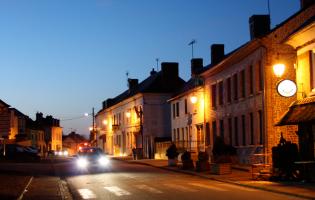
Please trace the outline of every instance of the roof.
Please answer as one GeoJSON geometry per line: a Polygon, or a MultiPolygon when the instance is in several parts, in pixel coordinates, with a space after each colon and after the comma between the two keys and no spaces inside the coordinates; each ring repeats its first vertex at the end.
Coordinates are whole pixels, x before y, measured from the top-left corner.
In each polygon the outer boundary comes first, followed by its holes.
{"type": "Polygon", "coordinates": [[[0,104],[2,104],[7,107],[10,107],[10,105],[9,105],[0,99],[0,104]]]}
{"type": "Polygon", "coordinates": [[[303,123],[315,122],[315,96],[311,96],[303,99],[302,100],[298,100],[292,103],[288,111],[284,114],[276,125],[278,126],[287,125],[294,125],[298,124],[303,123]]]}
{"type": "Polygon", "coordinates": [[[150,76],[141,82],[137,85],[131,90],[127,90],[112,99],[111,100],[111,107],[137,94],[142,93],[173,93],[183,86],[185,82],[184,80],[179,77],[176,78],[176,80],[173,80],[173,84],[167,84],[163,81],[162,76],[162,71],[159,71],[159,72],[151,74],[150,76]]]}

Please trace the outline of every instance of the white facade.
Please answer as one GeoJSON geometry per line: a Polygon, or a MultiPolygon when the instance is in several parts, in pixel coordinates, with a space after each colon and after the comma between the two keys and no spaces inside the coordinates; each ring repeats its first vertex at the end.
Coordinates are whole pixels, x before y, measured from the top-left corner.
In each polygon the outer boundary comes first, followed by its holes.
{"type": "Polygon", "coordinates": [[[132,155],[132,148],[140,148],[144,147],[144,156],[147,157],[152,156],[154,152],[154,139],[157,137],[165,137],[170,136],[170,106],[166,100],[170,98],[170,94],[139,93],[118,103],[108,108],[101,110],[96,116],[96,123],[98,146],[102,148],[107,153],[113,155],[132,155]],[[143,138],[140,128],[142,124],[143,130],[143,138]],[[142,120],[140,119],[142,115],[142,120]]]}

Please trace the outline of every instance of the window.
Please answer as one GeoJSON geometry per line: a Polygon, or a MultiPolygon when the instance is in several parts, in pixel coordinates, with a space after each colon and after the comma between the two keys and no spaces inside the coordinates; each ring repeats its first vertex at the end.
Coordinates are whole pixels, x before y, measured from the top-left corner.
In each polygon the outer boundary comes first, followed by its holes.
{"type": "Polygon", "coordinates": [[[230,76],[227,80],[227,103],[230,103],[231,102],[232,94],[231,82],[231,78],[230,76]]]}
{"type": "Polygon", "coordinates": [[[245,125],[246,127],[245,122],[245,115],[242,115],[241,119],[242,117],[242,145],[245,146],[246,144],[246,129],[245,125]]]}
{"type": "Polygon", "coordinates": [[[172,136],[174,142],[175,140],[176,142],[176,129],[173,129],[173,138],[172,136]]]}
{"type": "Polygon", "coordinates": [[[238,117],[234,117],[234,137],[235,141],[234,142],[235,146],[238,146],[239,145],[238,136],[238,117]]]}
{"type": "Polygon", "coordinates": [[[237,74],[234,74],[233,77],[233,81],[234,85],[233,83],[234,89],[234,100],[237,100],[238,98],[238,78],[237,74]]]}
{"type": "Polygon", "coordinates": [[[254,143],[254,126],[253,113],[251,113],[249,114],[250,120],[250,144],[253,145],[254,143]]]}
{"type": "Polygon", "coordinates": [[[176,105],[176,117],[179,117],[179,102],[177,102],[176,105]]]}
{"type": "Polygon", "coordinates": [[[263,118],[262,111],[260,110],[258,111],[259,121],[259,144],[263,144],[263,118]]]}
{"type": "Polygon", "coordinates": [[[210,145],[210,127],[208,121],[206,124],[206,130],[205,141],[205,145],[208,146],[210,145]]]}
{"type": "Polygon", "coordinates": [[[263,71],[262,63],[260,60],[258,63],[258,67],[257,71],[258,75],[257,73],[257,79],[258,91],[262,91],[263,89],[263,73],[262,69],[263,71]]]}
{"type": "Polygon", "coordinates": [[[219,82],[219,105],[223,105],[223,91],[224,93],[223,88],[224,90],[223,85],[223,81],[219,82]]]}
{"type": "Polygon", "coordinates": [[[233,139],[232,136],[232,118],[229,118],[228,120],[228,124],[229,138],[229,142],[231,146],[232,144],[233,139]]]}
{"type": "Polygon", "coordinates": [[[175,104],[171,105],[173,106],[173,118],[177,117],[176,116],[176,108],[175,104]]]}
{"type": "Polygon", "coordinates": [[[211,88],[212,94],[211,92],[212,96],[212,107],[216,107],[216,84],[215,84],[211,86],[211,88]]]}
{"type": "Polygon", "coordinates": [[[220,120],[219,124],[220,122],[220,135],[223,140],[224,138],[224,120],[220,120]]]}
{"type": "Polygon", "coordinates": [[[254,88],[253,79],[254,81],[253,76],[253,65],[250,65],[249,68],[249,94],[253,94],[254,88]]]}
{"type": "Polygon", "coordinates": [[[241,97],[244,98],[245,96],[246,91],[245,76],[245,70],[242,70],[240,73],[240,79],[241,89],[240,87],[241,91],[241,97]]]}
{"type": "Polygon", "coordinates": [[[181,129],[177,128],[177,132],[176,139],[178,142],[180,139],[180,130],[181,129]]]}
{"type": "Polygon", "coordinates": [[[311,89],[314,89],[315,87],[315,56],[314,52],[315,50],[312,51],[311,49],[310,54],[310,75],[311,89]]]}
{"type": "Polygon", "coordinates": [[[214,142],[217,135],[216,125],[216,121],[213,121],[212,124],[213,138],[213,140],[214,142]]]}
{"type": "Polygon", "coordinates": [[[184,141],[185,139],[184,134],[185,136],[184,128],[182,128],[181,135],[181,136],[180,140],[184,141]]]}
{"type": "Polygon", "coordinates": [[[184,101],[185,106],[184,104],[185,108],[185,114],[187,114],[188,113],[187,100],[186,98],[184,101]]]}

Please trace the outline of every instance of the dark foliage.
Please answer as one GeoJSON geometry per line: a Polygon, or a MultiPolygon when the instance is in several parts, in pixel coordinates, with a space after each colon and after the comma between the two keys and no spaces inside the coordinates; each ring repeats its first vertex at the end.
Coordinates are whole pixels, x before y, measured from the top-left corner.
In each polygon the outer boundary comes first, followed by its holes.
{"type": "Polygon", "coordinates": [[[178,155],[180,153],[178,153],[176,145],[173,143],[168,147],[168,148],[166,152],[166,156],[170,159],[175,159],[178,155]]]}

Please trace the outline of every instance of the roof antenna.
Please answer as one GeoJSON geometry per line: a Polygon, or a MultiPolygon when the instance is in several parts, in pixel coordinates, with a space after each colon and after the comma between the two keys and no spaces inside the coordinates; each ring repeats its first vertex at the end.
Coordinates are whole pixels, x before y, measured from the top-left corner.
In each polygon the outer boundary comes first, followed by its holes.
{"type": "Polygon", "coordinates": [[[129,86],[129,80],[128,82],[129,76],[129,71],[126,71],[127,85],[128,88],[129,86]]]}
{"type": "Polygon", "coordinates": [[[155,59],[157,64],[156,63],[157,73],[159,70],[159,66],[158,68],[159,64],[159,58],[157,58],[155,59]]]}
{"type": "Polygon", "coordinates": [[[192,47],[192,58],[194,58],[194,48],[193,47],[196,42],[196,41],[194,38],[188,45],[192,47]]]}
{"type": "Polygon", "coordinates": [[[267,0],[268,6],[268,14],[270,17],[270,0],[267,0]]]}

